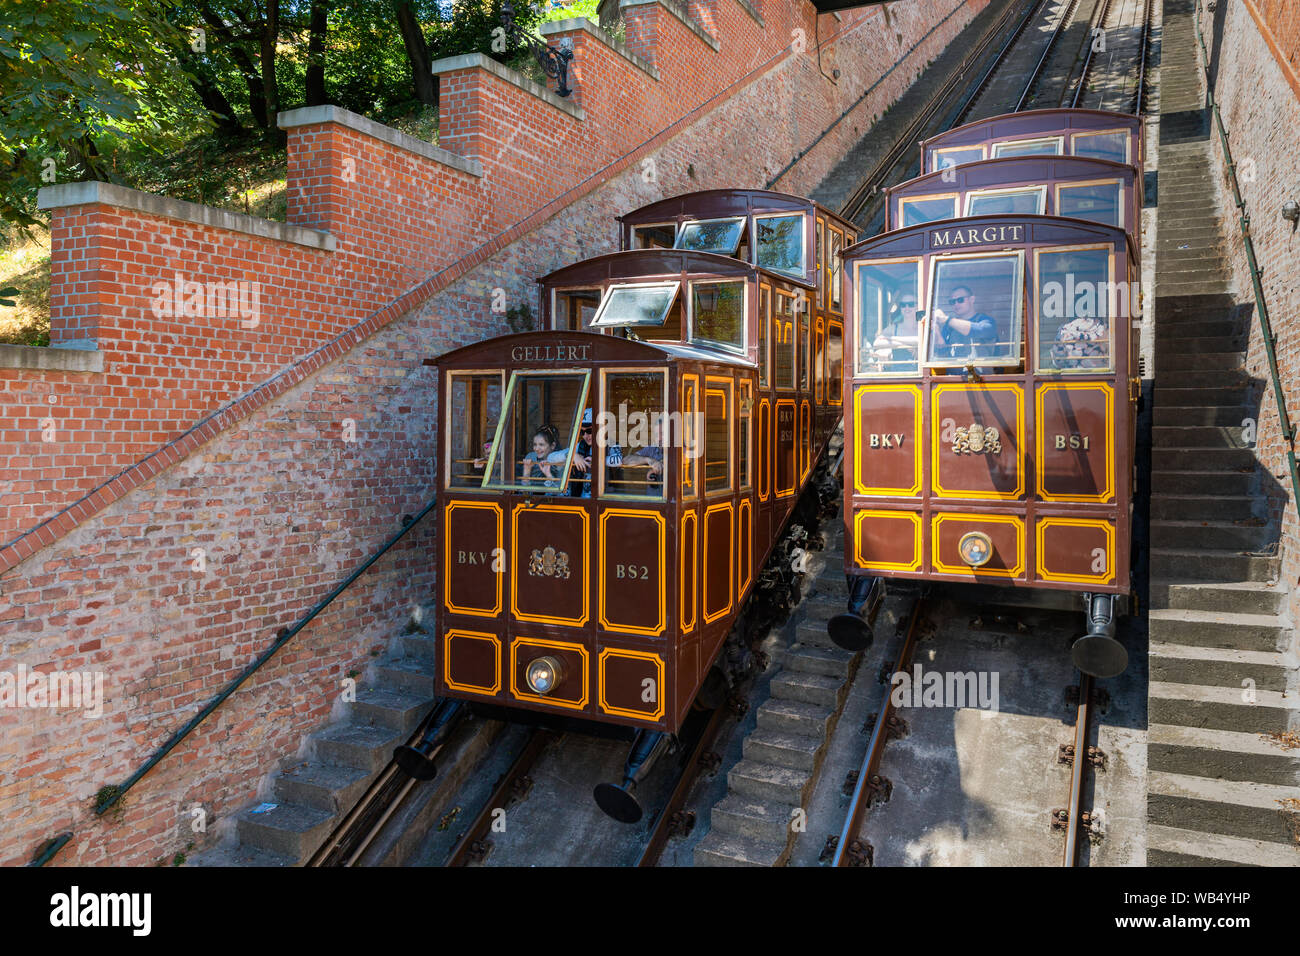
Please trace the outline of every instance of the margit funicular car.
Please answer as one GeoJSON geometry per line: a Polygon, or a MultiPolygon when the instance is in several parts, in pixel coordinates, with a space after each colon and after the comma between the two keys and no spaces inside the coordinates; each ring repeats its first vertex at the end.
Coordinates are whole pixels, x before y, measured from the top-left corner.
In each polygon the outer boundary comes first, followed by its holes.
{"type": "Polygon", "coordinates": [[[814,283],[805,278],[808,249],[791,252],[799,278],[716,253],[661,249],[628,250],[576,263],[540,280],[548,318],[556,302],[597,302],[582,326],[508,336],[462,348],[437,358],[443,426],[440,431],[439,696],[638,729],[624,785],[597,788],[602,807],[621,820],[639,818],[631,787],[690,711],[838,419],[842,380],[839,337],[812,326],[814,283]]]}
{"type": "Polygon", "coordinates": [[[1123,670],[1128,656],[1113,635],[1113,597],[1129,592],[1130,505],[1135,427],[1135,367],[1138,266],[1129,236],[1122,228],[1070,218],[1014,214],[942,220],[879,235],[846,249],[846,290],[854,311],[848,331],[845,492],[846,569],[850,575],[989,583],[1085,592],[1091,632],[1074,645],[1075,662],[1087,673],[1108,677],[1123,670]]]}
{"type": "Polygon", "coordinates": [[[1140,171],[1145,167],[1141,118],[1134,114],[1082,109],[1044,109],[1005,114],[976,121],[937,134],[921,142],[921,168],[924,173],[936,172],[964,164],[999,158],[1055,155],[1097,159],[1131,166],[1140,171]]]}

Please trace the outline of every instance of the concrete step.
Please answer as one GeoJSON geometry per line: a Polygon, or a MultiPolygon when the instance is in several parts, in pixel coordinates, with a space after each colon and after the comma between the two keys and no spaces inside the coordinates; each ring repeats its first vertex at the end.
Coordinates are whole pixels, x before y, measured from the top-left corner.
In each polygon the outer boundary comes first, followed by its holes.
{"type": "Polygon", "coordinates": [[[1204,369],[1174,369],[1162,367],[1155,379],[1154,388],[1166,387],[1181,388],[1187,387],[1234,388],[1247,387],[1251,381],[1244,368],[1204,369]]]}
{"type": "Polygon", "coordinates": [[[773,846],[783,846],[791,837],[790,825],[795,808],[785,803],[757,800],[734,794],[730,794],[712,808],[710,819],[710,833],[718,833],[773,846]]]}
{"type": "Polygon", "coordinates": [[[1169,520],[1209,520],[1232,521],[1250,519],[1254,514],[1254,501],[1250,496],[1206,495],[1177,495],[1163,494],[1157,490],[1152,493],[1150,500],[1150,516],[1154,521],[1169,520]]]}
{"type": "Polygon", "coordinates": [[[431,662],[436,659],[438,641],[435,636],[421,633],[402,635],[402,646],[406,656],[420,660],[431,662]]]}
{"type": "Polygon", "coordinates": [[[1155,341],[1161,344],[1166,341],[1179,339],[1236,336],[1242,333],[1238,322],[1231,317],[1200,319],[1161,319],[1156,321],[1155,332],[1155,341]]]}
{"type": "MultiPolygon", "coordinates": [[[[1177,471],[1210,471],[1254,473],[1258,462],[1252,450],[1241,448],[1181,448],[1160,446],[1152,448],[1152,472],[1177,471]]],[[[1152,476],[1153,487],[1158,487],[1160,480],[1159,476],[1152,476]]]]}
{"type": "MultiPolygon", "coordinates": [[[[1272,653],[1284,650],[1291,634],[1284,619],[1274,614],[1237,612],[1215,609],[1193,609],[1152,607],[1148,613],[1149,640],[1189,646],[1210,647],[1272,653]]],[[[1252,598],[1262,604],[1266,602],[1269,591],[1255,592],[1240,589],[1235,592],[1238,602],[1245,604],[1252,598]]],[[[1157,583],[1153,580],[1150,595],[1154,605],[1161,595],[1157,583]]],[[[1230,589],[1220,587],[1213,589],[1223,593],[1231,593],[1230,589]]],[[[1214,598],[1207,594],[1203,603],[1212,603],[1214,598]]],[[[1192,586],[1176,585],[1180,589],[1192,586]]]]}
{"type": "Polygon", "coordinates": [[[408,736],[388,728],[345,724],[339,724],[327,728],[312,735],[318,757],[321,762],[362,769],[372,773],[381,769],[392,759],[392,750],[408,736]]]}
{"type": "Polygon", "coordinates": [[[1254,615],[1273,617],[1283,612],[1287,596],[1285,589],[1276,586],[1270,587],[1256,583],[1244,582],[1211,584],[1202,582],[1181,583],[1167,580],[1151,580],[1149,598],[1153,609],[1171,609],[1217,613],[1228,615],[1254,615]]]}
{"type": "Polygon", "coordinates": [[[1239,423],[1233,426],[1177,425],[1155,425],[1152,429],[1152,446],[1178,448],[1246,448],[1251,446],[1242,441],[1243,427],[1239,423]]]}
{"type": "Polygon", "coordinates": [[[1256,552],[1265,547],[1269,541],[1276,539],[1276,531],[1263,525],[1253,526],[1228,522],[1152,520],[1150,524],[1150,540],[1152,549],[1169,550],[1188,550],[1197,549],[1209,552],[1204,557],[1211,562],[1217,559],[1219,551],[1234,554],[1256,552]]]}
{"type": "Polygon", "coordinates": [[[1161,341],[1157,362],[1162,362],[1172,355],[1198,355],[1214,353],[1238,351],[1245,348],[1245,339],[1238,335],[1229,336],[1177,337],[1161,341]]]}
{"type": "Polygon", "coordinates": [[[1150,867],[1165,866],[1255,866],[1288,867],[1300,866],[1300,850],[1270,842],[1238,838],[1161,825],[1148,824],[1146,865],[1150,867]]]}
{"type": "Polygon", "coordinates": [[[1270,737],[1261,734],[1155,724],[1148,727],[1148,770],[1155,771],[1295,787],[1300,785],[1300,749],[1288,749],[1270,737]]]}
{"type": "Polygon", "coordinates": [[[263,812],[257,812],[257,806],[241,812],[237,817],[237,832],[241,844],[291,859],[296,865],[306,861],[331,832],[334,824],[334,815],[327,811],[290,804],[281,804],[263,812]]]}
{"type": "Polygon", "coordinates": [[[1147,820],[1151,824],[1282,845],[1300,856],[1295,847],[1295,838],[1279,801],[1296,797],[1294,788],[1240,781],[1215,780],[1191,775],[1174,774],[1156,771],[1148,774],[1147,820]]]}
{"type": "MultiPolygon", "coordinates": [[[[795,631],[795,638],[798,645],[811,648],[831,649],[836,648],[828,635],[826,619],[804,620],[798,624],[795,631]]],[[[838,614],[847,613],[847,601],[839,603],[834,613],[838,614]]]]}
{"type": "Polygon", "coordinates": [[[1153,640],[1149,645],[1149,672],[1151,680],[1168,683],[1244,688],[1244,681],[1254,681],[1255,689],[1282,692],[1287,692],[1290,669],[1284,656],[1278,652],[1244,650],[1179,644],[1153,640]]]}
{"type": "Polygon", "coordinates": [[[278,868],[295,866],[298,862],[290,857],[253,847],[232,843],[214,847],[189,857],[183,865],[197,867],[247,867],[278,868]]]}
{"type": "Polygon", "coordinates": [[[788,671],[782,671],[770,682],[771,697],[796,700],[839,708],[846,688],[845,682],[835,678],[817,674],[788,671]]]}
{"type": "Polygon", "coordinates": [[[819,622],[824,631],[825,624],[831,617],[844,613],[847,608],[847,597],[829,596],[818,594],[810,597],[805,597],[799,606],[799,611],[802,616],[802,623],[814,624],[819,622]]]}
{"type": "Polygon", "coordinates": [[[812,772],[815,768],[825,745],[825,738],[796,734],[757,727],[748,734],[743,742],[742,751],[744,759],[772,764],[777,766],[812,772]]]}
{"type": "Polygon", "coordinates": [[[373,775],[365,769],[331,764],[308,762],[282,772],[274,779],[273,791],[277,799],[284,804],[295,804],[332,813],[350,810],[368,787],[373,775]]]}
{"type": "Polygon", "coordinates": [[[1253,469],[1248,472],[1182,471],[1162,470],[1152,480],[1152,501],[1161,496],[1195,495],[1204,494],[1242,496],[1253,496],[1256,488],[1256,476],[1253,469]]]}
{"type": "Polygon", "coordinates": [[[1189,727],[1260,733],[1284,732],[1294,728],[1300,720],[1300,700],[1295,696],[1255,688],[1252,696],[1248,687],[1224,687],[1160,682],[1153,679],[1149,685],[1148,709],[1150,722],[1189,727]]]}
{"type": "Polygon", "coordinates": [[[719,832],[712,831],[694,848],[694,865],[704,867],[731,867],[752,866],[773,867],[783,865],[788,858],[788,849],[785,845],[763,843],[719,832]]]}
{"type": "Polygon", "coordinates": [[[1245,375],[1245,353],[1242,349],[1210,353],[1169,353],[1162,350],[1160,357],[1160,375],[1189,370],[1223,370],[1230,369],[1245,375]]]}
{"type": "Polygon", "coordinates": [[[1237,582],[1241,581],[1270,582],[1277,579],[1279,558],[1220,552],[1210,555],[1201,550],[1165,549],[1153,548],[1150,553],[1150,575],[1156,579],[1172,579],[1182,581],[1237,582]]]}
{"type": "Polygon", "coordinates": [[[1152,426],[1242,426],[1247,419],[1256,419],[1257,412],[1244,405],[1212,406],[1167,406],[1153,407],[1152,426]]]}
{"type": "Polygon", "coordinates": [[[808,771],[784,767],[747,759],[742,759],[734,765],[728,773],[728,785],[729,791],[763,801],[785,803],[791,806],[802,806],[813,782],[813,775],[808,771]]]}
{"type": "Polygon", "coordinates": [[[1163,294],[1197,294],[1222,293],[1230,291],[1230,285],[1226,278],[1212,278],[1200,280],[1182,280],[1178,278],[1178,273],[1174,273],[1174,277],[1170,279],[1158,272],[1156,281],[1157,287],[1163,294]]]}
{"type": "Polygon", "coordinates": [[[1162,321],[1169,318],[1217,318],[1230,315],[1235,315],[1241,310],[1234,296],[1227,294],[1220,295],[1176,296],[1158,296],[1155,300],[1155,317],[1162,321]]]}
{"type": "Polygon", "coordinates": [[[1249,388],[1245,385],[1235,386],[1189,387],[1170,385],[1161,385],[1157,383],[1154,387],[1154,407],[1197,407],[1247,404],[1251,397],[1249,388]]]}
{"type": "Polygon", "coordinates": [[[417,658],[406,657],[398,660],[384,662],[377,665],[375,670],[377,682],[388,689],[431,700],[435,695],[435,684],[434,671],[427,661],[417,658]]]}
{"type": "Polygon", "coordinates": [[[835,712],[829,705],[808,703],[801,701],[770,698],[757,709],[757,727],[785,733],[805,735],[825,739],[835,712]]]}
{"type": "Polygon", "coordinates": [[[836,647],[830,647],[796,644],[782,652],[781,663],[786,670],[819,674],[844,680],[848,679],[852,672],[856,654],[836,647]]]}
{"type": "Polygon", "coordinates": [[[359,692],[352,708],[353,719],[355,723],[389,728],[410,735],[434,705],[434,699],[380,688],[370,688],[359,692]]]}

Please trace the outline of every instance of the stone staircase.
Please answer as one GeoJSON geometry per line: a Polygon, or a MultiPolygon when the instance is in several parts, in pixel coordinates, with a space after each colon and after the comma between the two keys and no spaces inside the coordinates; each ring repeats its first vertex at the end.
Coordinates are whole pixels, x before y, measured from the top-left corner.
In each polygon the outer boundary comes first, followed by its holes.
{"type": "Polygon", "coordinates": [[[842,522],[829,521],[824,524],[828,547],[814,556],[809,569],[810,588],[786,628],[794,642],[780,653],[781,671],[771,681],[769,698],[756,711],[757,724],[743,742],[742,759],[728,771],[728,795],[712,808],[709,832],[694,850],[695,866],[781,866],[787,862],[798,831],[793,826],[796,809],[805,808],[814,788],[830,740],[862,655],[836,648],[827,636],[826,621],[846,610],[847,591],[843,573],[842,522]]]}
{"type": "Polygon", "coordinates": [[[373,667],[371,685],[357,691],[357,701],[348,705],[348,719],[328,726],[310,736],[307,758],[286,758],[270,781],[271,795],[236,814],[235,840],[195,855],[188,864],[198,866],[296,866],[307,862],[391,759],[393,748],[407,739],[434,705],[434,637],[421,631],[399,637],[400,654],[373,667]]]}
{"type": "Polygon", "coordinates": [[[1246,317],[1231,295],[1214,201],[1219,159],[1205,112],[1189,0],[1165,0],[1161,59],[1158,242],[1155,312],[1155,379],[1152,432],[1147,865],[1300,865],[1300,805],[1281,802],[1300,797],[1300,753],[1268,735],[1300,729],[1300,696],[1285,587],[1278,582],[1277,529],[1269,524],[1261,483],[1265,478],[1252,449],[1243,441],[1243,425],[1258,414],[1258,398],[1245,370],[1246,317]]]}

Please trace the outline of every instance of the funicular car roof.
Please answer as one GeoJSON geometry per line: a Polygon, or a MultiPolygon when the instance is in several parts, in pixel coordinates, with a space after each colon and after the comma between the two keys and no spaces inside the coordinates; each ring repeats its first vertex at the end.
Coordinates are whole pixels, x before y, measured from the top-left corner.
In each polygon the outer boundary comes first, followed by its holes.
{"type": "Polygon", "coordinates": [[[923,154],[934,148],[971,144],[991,139],[1018,136],[1046,135],[1068,131],[1104,130],[1122,126],[1132,132],[1140,131],[1140,118],[1134,114],[1100,110],[1055,108],[1002,114],[982,119],[939,133],[921,142],[923,154]]]}
{"type": "Polygon", "coordinates": [[[914,257],[940,252],[986,251],[990,248],[1024,247],[1030,245],[1075,245],[1102,242],[1122,244],[1131,263],[1136,266],[1136,257],[1131,237],[1125,230],[1088,220],[1066,217],[1018,214],[967,217],[929,222],[879,234],[862,240],[842,251],[841,256],[844,260],[866,258],[881,259],[914,257]],[[941,230],[978,229],[1005,226],[1020,225],[1024,227],[1023,239],[997,239],[974,243],[932,245],[930,235],[941,230]]]}
{"type": "Polygon", "coordinates": [[[697,274],[701,276],[745,278],[765,277],[810,288],[814,286],[813,282],[757,266],[737,258],[715,253],[670,249],[636,249],[609,253],[580,261],[556,270],[536,280],[542,286],[578,286],[611,281],[635,282],[639,280],[650,281],[660,277],[697,274]]]}
{"type": "Polygon", "coordinates": [[[756,366],[744,357],[695,345],[649,341],[636,341],[616,336],[590,332],[541,330],[510,334],[470,344],[442,354],[433,361],[437,367],[486,369],[578,366],[583,367],[609,362],[670,365],[682,361],[697,361],[731,366],[751,370],[756,366]],[[599,346],[600,352],[593,357],[589,350],[585,359],[566,360],[568,347],[577,345],[599,346]],[[513,358],[519,346],[539,349],[534,358],[513,358]]]}
{"type": "Polygon", "coordinates": [[[946,192],[1017,186],[1022,184],[1043,183],[1089,178],[1123,178],[1131,182],[1140,180],[1133,166],[1108,160],[1064,155],[1037,155],[993,158],[932,171],[889,187],[886,192],[889,199],[937,190],[946,192]]]}
{"type": "Polygon", "coordinates": [[[812,200],[799,196],[768,190],[735,188],[706,190],[681,194],[656,201],[618,217],[619,222],[631,225],[662,222],[679,218],[710,219],[754,213],[795,212],[815,207],[823,214],[843,223],[851,225],[848,221],[812,200]]]}

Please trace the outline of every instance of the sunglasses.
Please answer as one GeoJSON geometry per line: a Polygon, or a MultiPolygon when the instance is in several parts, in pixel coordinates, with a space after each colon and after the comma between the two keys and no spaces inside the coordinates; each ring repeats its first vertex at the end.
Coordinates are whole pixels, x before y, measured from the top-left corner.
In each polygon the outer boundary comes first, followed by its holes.
{"type": "Polygon", "coordinates": [[[917,301],[903,301],[899,303],[901,308],[917,308],[917,301]]]}
{"type": "Polygon", "coordinates": [[[954,296],[949,299],[950,304],[954,305],[959,304],[963,302],[971,296],[954,296]]]}

